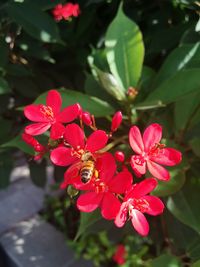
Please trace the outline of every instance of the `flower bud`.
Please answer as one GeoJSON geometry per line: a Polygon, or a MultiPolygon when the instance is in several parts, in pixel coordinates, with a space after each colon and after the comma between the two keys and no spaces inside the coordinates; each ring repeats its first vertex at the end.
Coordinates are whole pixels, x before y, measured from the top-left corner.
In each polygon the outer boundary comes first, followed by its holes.
{"type": "Polygon", "coordinates": [[[129,87],[127,91],[127,95],[130,100],[134,100],[136,97],[138,93],[138,90],[137,89],[133,87],[129,87]]]}
{"type": "Polygon", "coordinates": [[[30,146],[32,146],[34,148],[38,143],[38,141],[32,136],[28,134],[24,133],[22,133],[22,140],[27,144],[30,146]]]}
{"type": "Polygon", "coordinates": [[[116,151],[115,154],[115,159],[119,162],[124,162],[125,156],[123,152],[121,151],[116,151]]]}
{"type": "Polygon", "coordinates": [[[82,116],[81,116],[83,123],[89,126],[93,125],[92,124],[92,121],[91,116],[89,112],[82,112],[82,116]]]}
{"type": "Polygon", "coordinates": [[[112,132],[116,131],[119,127],[122,121],[122,115],[121,111],[117,111],[119,112],[116,112],[112,119],[111,130],[112,132]]]}

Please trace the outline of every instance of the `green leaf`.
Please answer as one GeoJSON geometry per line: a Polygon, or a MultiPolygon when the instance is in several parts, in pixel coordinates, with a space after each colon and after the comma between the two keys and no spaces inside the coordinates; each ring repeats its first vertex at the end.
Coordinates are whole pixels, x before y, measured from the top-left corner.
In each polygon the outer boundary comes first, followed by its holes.
{"type": "Polygon", "coordinates": [[[200,87],[200,81],[199,76],[200,72],[200,68],[195,68],[193,69],[182,70],[177,73],[177,74],[173,76],[169,79],[164,82],[151,93],[149,95],[143,104],[153,103],[160,102],[166,104],[179,100],[182,97],[190,93],[194,92],[198,92],[200,87]]]}
{"type": "Polygon", "coordinates": [[[183,185],[184,185],[185,181],[185,172],[179,168],[170,171],[170,176],[171,176],[170,180],[166,182],[160,181],[158,181],[158,185],[155,189],[152,194],[156,196],[158,196],[162,197],[171,195],[175,193],[180,190],[183,185]]]}
{"type": "Polygon", "coordinates": [[[200,182],[199,178],[194,177],[190,176],[187,180],[184,187],[177,193],[169,198],[167,202],[167,207],[172,214],[183,223],[187,225],[193,229],[200,234],[200,223],[199,202],[200,182]]]}
{"type": "Polygon", "coordinates": [[[186,127],[189,120],[192,120],[194,112],[196,112],[196,110],[199,106],[200,100],[200,94],[199,92],[196,92],[189,94],[180,100],[175,103],[174,115],[175,129],[178,132],[182,130],[186,127]],[[188,106],[187,107],[187,108],[184,107],[188,106]]]}
{"type": "Polygon", "coordinates": [[[8,83],[7,82],[4,78],[0,77],[0,94],[4,94],[12,92],[11,91],[11,90],[8,83]]]}
{"type": "Polygon", "coordinates": [[[28,2],[19,2],[9,1],[6,10],[9,16],[17,23],[22,26],[22,27],[28,34],[37,39],[47,43],[52,42],[61,42],[58,29],[56,24],[51,16],[44,12],[40,10],[37,6],[32,3],[28,2]]]}
{"type": "Polygon", "coordinates": [[[80,223],[80,225],[77,233],[74,240],[75,242],[82,234],[86,233],[87,229],[98,221],[102,218],[98,210],[93,211],[95,212],[89,213],[81,212],[80,223]]]}
{"type": "Polygon", "coordinates": [[[175,256],[168,254],[164,254],[150,261],[150,267],[162,267],[160,266],[165,267],[182,267],[180,260],[175,256]]]}
{"type": "MultiPolygon", "coordinates": [[[[113,114],[114,113],[114,109],[106,102],[95,97],[90,96],[82,93],[81,92],[71,91],[73,90],[60,89],[62,90],[58,90],[61,94],[63,102],[63,107],[65,107],[71,105],[75,103],[79,103],[82,107],[83,109],[88,111],[92,114],[97,117],[101,117],[113,114]]],[[[44,93],[37,98],[35,102],[37,104],[41,103],[45,104],[46,100],[46,97],[47,93],[44,93]]]]}
{"type": "Polygon", "coordinates": [[[20,134],[8,142],[1,145],[2,148],[12,147],[17,148],[26,153],[32,155],[34,155],[34,150],[23,141],[21,137],[21,134],[20,134]]]}
{"type": "Polygon", "coordinates": [[[107,48],[107,58],[111,71],[116,79],[117,79],[119,84],[123,87],[125,91],[131,86],[136,87],[141,75],[142,67],[144,56],[144,46],[143,42],[142,35],[137,24],[128,18],[123,12],[121,6],[117,14],[117,15],[110,25],[107,31],[105,39],[105,44],[107,48]]]}
{"type": "Polygon", "coordinates": [[[125,95],[124,91],[118,83],[114,76],[112,74],[104,72],[97,68],[95,68],[95,70],[97,74],[97,76],[103,88],[111,95],[116,99],[120,101],[123,101],[125,99],[125,95]]]}
{"type": "Polygon", "coordinates": [[[190,266],[192,267],[200,267],[200,260],[197,261],[190,266]]]}
{"type": "Polygon", "coordinates": [[[198,61],[200,66],[200,43],[198,42],[199,43],[183,45],[179,47],[172,51],[164,62],[156,77],[156,78],[153,84],[154,88],[161,84],[164,81],[170,77],[175,75],[177,71],[183,70],[181,69],[191,68],[192,64],[193,64],[198,61]]]}
{"type": "Polygon", "coordinates": [[[13,162],[9,152],[2,152],[4,153],[0,153],[0,189],[2,189],[8,186],[9,184],[10,175],[12,170],[13,164],[13,162]]]}
{"type": "Polygon", "coordinates": [[[29,162],[30,176],[32,181],[36,186],[44,188],[46,184],[47,180],[46,167],[46,160],[43,159],[41,162],[31,161],[29,162]]]}

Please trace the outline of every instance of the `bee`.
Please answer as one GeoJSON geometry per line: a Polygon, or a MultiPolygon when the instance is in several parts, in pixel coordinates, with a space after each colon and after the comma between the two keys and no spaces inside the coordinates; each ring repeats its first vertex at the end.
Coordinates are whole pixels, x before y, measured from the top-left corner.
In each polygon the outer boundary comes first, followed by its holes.
{"type": "Polygon", "coordinates": [[[95,163],[94,161],[90,159],[91,160],[84,161],[83,160],[82,165],[79,172],[81,179],[81,180],[83,183],[87,183],[91,180],[94,175],[96,179],[97,177],[98,179],[98,172],[95,168],[95,163]]]}

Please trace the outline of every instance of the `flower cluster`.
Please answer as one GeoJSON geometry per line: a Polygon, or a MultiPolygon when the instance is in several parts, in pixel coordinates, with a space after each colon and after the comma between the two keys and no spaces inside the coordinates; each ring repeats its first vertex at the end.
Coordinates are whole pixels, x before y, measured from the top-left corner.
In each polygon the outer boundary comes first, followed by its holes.
{"type": "Polygon", "coordinates": [[[80,13],[80,8],[78,4],[68,3],[64,4],[65,5],[60,4],[56,5],[54,9],[52,11],[53,16],[56,21],[59,21],[63,19],[65,20],[69,20],[73,17],[78,17],[80,13]]]}
{"type": "Polygon", "coordinates": [[[28,105],[24,110],[24,114],[26,118],[33,122],[25,128],[22,138],[28,145],[32,146],[35,152],[35,160],[39,159],[48,153],[53,164],[67,167],[61,187],[61,188],[72,187],[76,189],[79,193],[76,204],[78,209],[83,212],[91,212],[99,208],[101,212],[102,217],[108,220],[113,220],[117,227],[122,227],[129,219],[136,231],[142,236],[146,236],[149,231],[149,224],[144,214],[148,214],[154,216],[161,214],[164,209],[164,204],[159,198],[150,194],[157,186],[157,179],[167,181],[170,179],[170,174],[162,165],[169,166],[173,166],[180,163],[181,159],[181,153],[173,148],[166,148],[164,144],[160,143],[162,135],[162,128],[159,124],[154,123],[147,127],[142,135],[138,127],[134,125],[130,128],[129,135],[129,143],[134,152],[127,160],[122,151],[115,151],[114,157],[110,150],[116,142],[113,136],[121,125],[122,121],[122,113],[119,111],[115,113],[111,122],[110,131],[108,132],[97,128],[94,117],[88,112],[83,110],[81,106],[77,103],[61,109],[62,101],[60,93],[55,90],[50,90],[47,95],[46,104],[36,104],[28,105]],[[142,179],[139,183],[135,181],[129,167],[131,167],[135,176],[141,178],[148,170],[152,177],[142,179]],[[36,137],[34,137],[45,133],[48,138],[47,144],[40,144],[36,137]],[[85,133],[85,127],[89,128],[91,132],[87,137],[85,133]]]}

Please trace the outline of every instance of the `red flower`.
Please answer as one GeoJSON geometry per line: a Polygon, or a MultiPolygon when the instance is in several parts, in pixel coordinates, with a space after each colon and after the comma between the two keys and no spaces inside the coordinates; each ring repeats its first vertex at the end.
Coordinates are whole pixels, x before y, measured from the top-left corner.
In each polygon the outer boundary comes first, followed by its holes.
{"type": "Polygon", "coordinates": [[[52,11],[53,16],[56,21],[61,21],[59,20],[64,19],[66,20],[71,18],[72,16],[77,17],[80,13],[80,9],[78,4],[76,4],[68,3],[64,5],[60,4],[56,5],[54,9],[52,11]]]}
{"type": "Polygon", "coordinates": [[[121,111],[119,111],[115,113],[112,119],[111,127],[111,131],[113,132],[117,130],[121,124],[122,120],[122,115],[121,111]]]}
{"type": "Polygon", "coordinates": [[[116,171],[116,166],[115,161],[113,157],[110,153],[105,153],[100,160],[100,169],[97,169],[100,175],[97,180],[91,181],[88,185],[84,185],[82,189],[87,187],[88,192],[85,193],[80,196],[77,201],[77,206],[80,211],[87,212],[91,212],[100,207],[101,209],[101,213],[104,218],[109,220],[114,219],[119,211],[121,204],[115,194],[122,194],[126,192],[131,187],[132,181],[132,176],[130,172],[126,169],[114,176],[116,171]]]}
{"type": "Polygon", "coordinates": [[[143,213],[146,213],[154,216],[162,213],[164,208],[164,204],[162,202],[158,197],[146,195],[149,193],[157,186],[157,182],[154,178],[149,178],[139,183],[134,185],[132,189],[125,196],[119,212],[115,219],[115,223],[117,227],[122,227],[125,223],[128,217],[130,218],[133,226],[138,233],[143,236],[147,235],[149,231],[149,225],[143,213]]]}
{"type": "Polygon", "coordinates": [[[73,121],[79,114],[80,108],[79,104],[72,105],[65,108],[61,111],[62,100],[60,94],[55,90],[50,90],[47,95],[46,101],[46,105],[40,104],[39,105],[33,104],[26,106],[24,110],[24,115],[30,120],[37,123],[35,123],[25,127],[25,133],[32,135],[39,135],[45,132],[51,127],[50,136],[51,139],[57,139],[61,138],[64,132],[65,128],[62,123],[67,123],[73,121]]]}
{"type": "Polygon", "coordinates": [[[77,125],[77,124],[73,123],[66,126],[64,136],[65,144],[67,143],[69,147],[61,146],[53,150],[52,151],[50,157],[52,162],[56,165],[60,166],[64,166],[73,165],[65,172],[65,181],[62,185],[62,188],[66,187],[71,181],[67,182],[71,177],[75,177],[79,174],[77,174],[81,167],[80,163],[91,159],[95,161],[98,156],[98,151],[103,148],[104,148],[108,141],[108,137],[105,131],[99,130],[94,131],[88,138],[85,142],[85,135],[82,129],[77,125]]]}
{"type": "Polygon", "coordinates": [[[169,172],[163,167],[158,164],[169,166],[173,166],[180,163],[182,157],[180,152],[172,148],[164,148],[165,145],[159,143],[161,139],[162,135],[162,127],[158,124],[155,123],[146,128],[142,137],[140,131],[137,126],[133,126],[130,130],[129,135],[129,140],[131,148],[139,155],[133,155],[131,158],[131,165],[136,174],[139,176],[146,173],[146,164],[150,173],[156,178],[163,180],[168,180],[170,177],[169,172]]]}
{"type": "Polygon", "coordinates": [[[124,245],[123,244],[119,244],[117,247],[115,252],[112,258],[113,258],[114,261],[119,265],[123,265],[125,263],[125,259],[127,252],[126,254],[126,249],[124,245]]]}
{"type": "Polygon", "coordinates": [[[22,137],[23,141],[33,148],[36,153],[37,151],[37,153],[34,157],[35,160],[38,160],[42,158],[42,157],[46,152],[46,148],[41,144],[34,138],[31,135],[24,133],[23,132],[22,137]]]}

